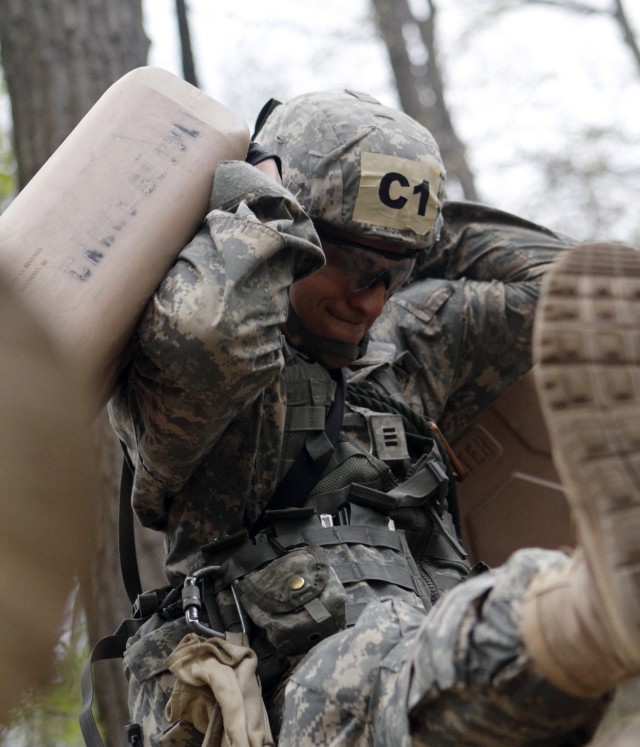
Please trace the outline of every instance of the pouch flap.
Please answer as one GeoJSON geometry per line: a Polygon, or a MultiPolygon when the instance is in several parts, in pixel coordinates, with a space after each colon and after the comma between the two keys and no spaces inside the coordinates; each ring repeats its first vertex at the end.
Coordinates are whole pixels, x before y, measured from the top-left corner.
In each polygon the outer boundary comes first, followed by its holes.
{"type": "Polygon", "coordinates": [[[254,605],[269,613],[278,613],[289,612],[303,606],[319,595],[326,586],[330,571],[329,564],[322,550],[314,546],[308,546],[291,552],[268,565],[264,568],[253,572],[239,582],[243,604],[249,608],[254,605]]]}

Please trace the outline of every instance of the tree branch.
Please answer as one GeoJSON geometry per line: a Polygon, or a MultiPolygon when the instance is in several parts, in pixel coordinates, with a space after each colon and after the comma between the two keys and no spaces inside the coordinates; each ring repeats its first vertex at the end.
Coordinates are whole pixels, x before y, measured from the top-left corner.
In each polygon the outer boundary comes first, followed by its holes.
{"type": "Polygon", "coordinates": [[[522,0],[522,5],[545,5],[575,12],[585,15],[611,15],[610,11],[596,8],[586,3],[580,2],[576,0],[522,0]]]}
{"type": "Polygon", "coordinates": [[[613,15],[622,33],[624,42],[631,52],[640,74],[640,49],[634,33],[623,5],[623,0],[614,0],[614,10],[613,15]]]}
{"type": "Polygon", "coordinates": [[[176,0],[176,13],[178,25],[183,74],[184,80],[197,87],[199,86],[192,49],[188,13],[185,0],[176,0]]]}
{"type": "Polygon", "coordinates": [[[521,0],[521,5],[544,5],[579,13],[583,15],[601,15],[610,17],[618,26],[621,32],[623,40],[629,50],[640,73],[640,48],[623,4],[623,0],[612,0],[612,9],[595,8],[586,3],[575,0],[521,0]]]}

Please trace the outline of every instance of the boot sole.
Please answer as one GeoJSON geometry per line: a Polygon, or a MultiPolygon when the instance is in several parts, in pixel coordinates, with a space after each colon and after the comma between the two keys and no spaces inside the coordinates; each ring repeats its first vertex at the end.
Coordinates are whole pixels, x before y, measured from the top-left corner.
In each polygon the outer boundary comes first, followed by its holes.
{"type": "Polygon", "coordinates": [[[640,664],[640,252],[624,245],[593,244],[576,247],[562,256],[547,275],[538,309],[534,334],[534,355],[537,360],[536,384],[553,447],[554,461],[565,488],[575,523],[578,540],[584,551],[603,604],[603,611],[626,657],[640,664]]]}

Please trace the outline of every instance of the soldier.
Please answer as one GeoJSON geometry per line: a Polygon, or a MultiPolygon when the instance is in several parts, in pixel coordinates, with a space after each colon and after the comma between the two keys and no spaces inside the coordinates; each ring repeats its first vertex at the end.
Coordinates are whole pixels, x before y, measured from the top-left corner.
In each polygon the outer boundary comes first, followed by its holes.
{"type": "Polygon", "coordinates": [[[638,306],[640,259],[633,249],[608,245],[571,248],[571,242],[525,220],[482,206],[444,201],[445,174],[437,146],[423,126],[363,94],[347,91],[302,96],[264,111],[257,141],[281,161],[283,186],[246,163],[226,162],[217,169],[207,221],[163,280],[140,321],[132,365],[110,405],[112,420],[135,466],[133,504],[142,523],[166,533],[166,572],[172,585],[202,589],[202,617],[189,624],[171,596],[130,642],[125,657],[133,719],[141,725],[145,745],[201,745],[221,738],[220,708],[229,743],[269,744],[269,729],[261,722],[245,665],[254,658],[278,745],[585,744],[592,736],[615,685],[640,673],[638,566],[638,459],[625,450],[639,446],[638,306]],[[546,415],[579,531],[582,548],[570,559],[558,551],[522,550],[497,570],[470,569],[457,532],[454,468],[435,420],[450,438],[530,367],[533,318],[541,283],[552,266],[537,333],[546,415]],[[228,640],[193,638],[193,628],[228,633],[228,640]],[[238,629],[250,638],[251,648],[231,649],[238,629]],[[233,691],[245,706],[240,715],[227,696],[233,691]],[[230,679],[218,670],[221,661],[236,674],[230,679]],[[199,669],[204,651],[216,665],[199,669]]]}

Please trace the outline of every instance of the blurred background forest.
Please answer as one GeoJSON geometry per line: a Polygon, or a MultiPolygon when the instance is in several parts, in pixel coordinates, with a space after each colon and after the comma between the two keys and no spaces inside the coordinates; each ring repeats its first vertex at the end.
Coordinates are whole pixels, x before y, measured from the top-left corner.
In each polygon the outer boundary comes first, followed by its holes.
{"type": "MultiPolygon", "coordinates": [[[[305,91],[344,87],[365,91],[415,117],[432,131],[443,152],[451,198],[484,201],[580,239],[616,239],[640,245],[640,216],[633,200],[640,173],[640,5],[632,0],[349,0],[215,3],[205,0],[33,0],[0,0],[0,49],[2,73],[0,100],[0,209],[24,186],[108,86],[132,68],[147,64],[164,67],[192,82],[252,123],[264,102],[272,97],[282,100],[305,91]]],[[[100,533],[95,551],[86,561],[90,580],[73,599],[58,653],[59,675],[53,688],[26,701],[16,714],[15,723],[0,730],[0,744],[44,747],[82,744],[77,727],[79,669],[91,644],[111,632],[130,609],[120,581],[115,538],[120,452],[103,417],[93,433],[102,471],[102,487],[95,500],[100,533]]],[[[98,707],[107,745],[114,747],[122,742],[122,726],[126,721],[126,698],[120,665],[101,665],[98,707]]],[[[155,536],[141,533],[138,541],[145,586],[162,585],[159,543],[155,536]]],[[[630,710],[639,698],[637,688],[621,695],[621,711],[630,710]]]]}

